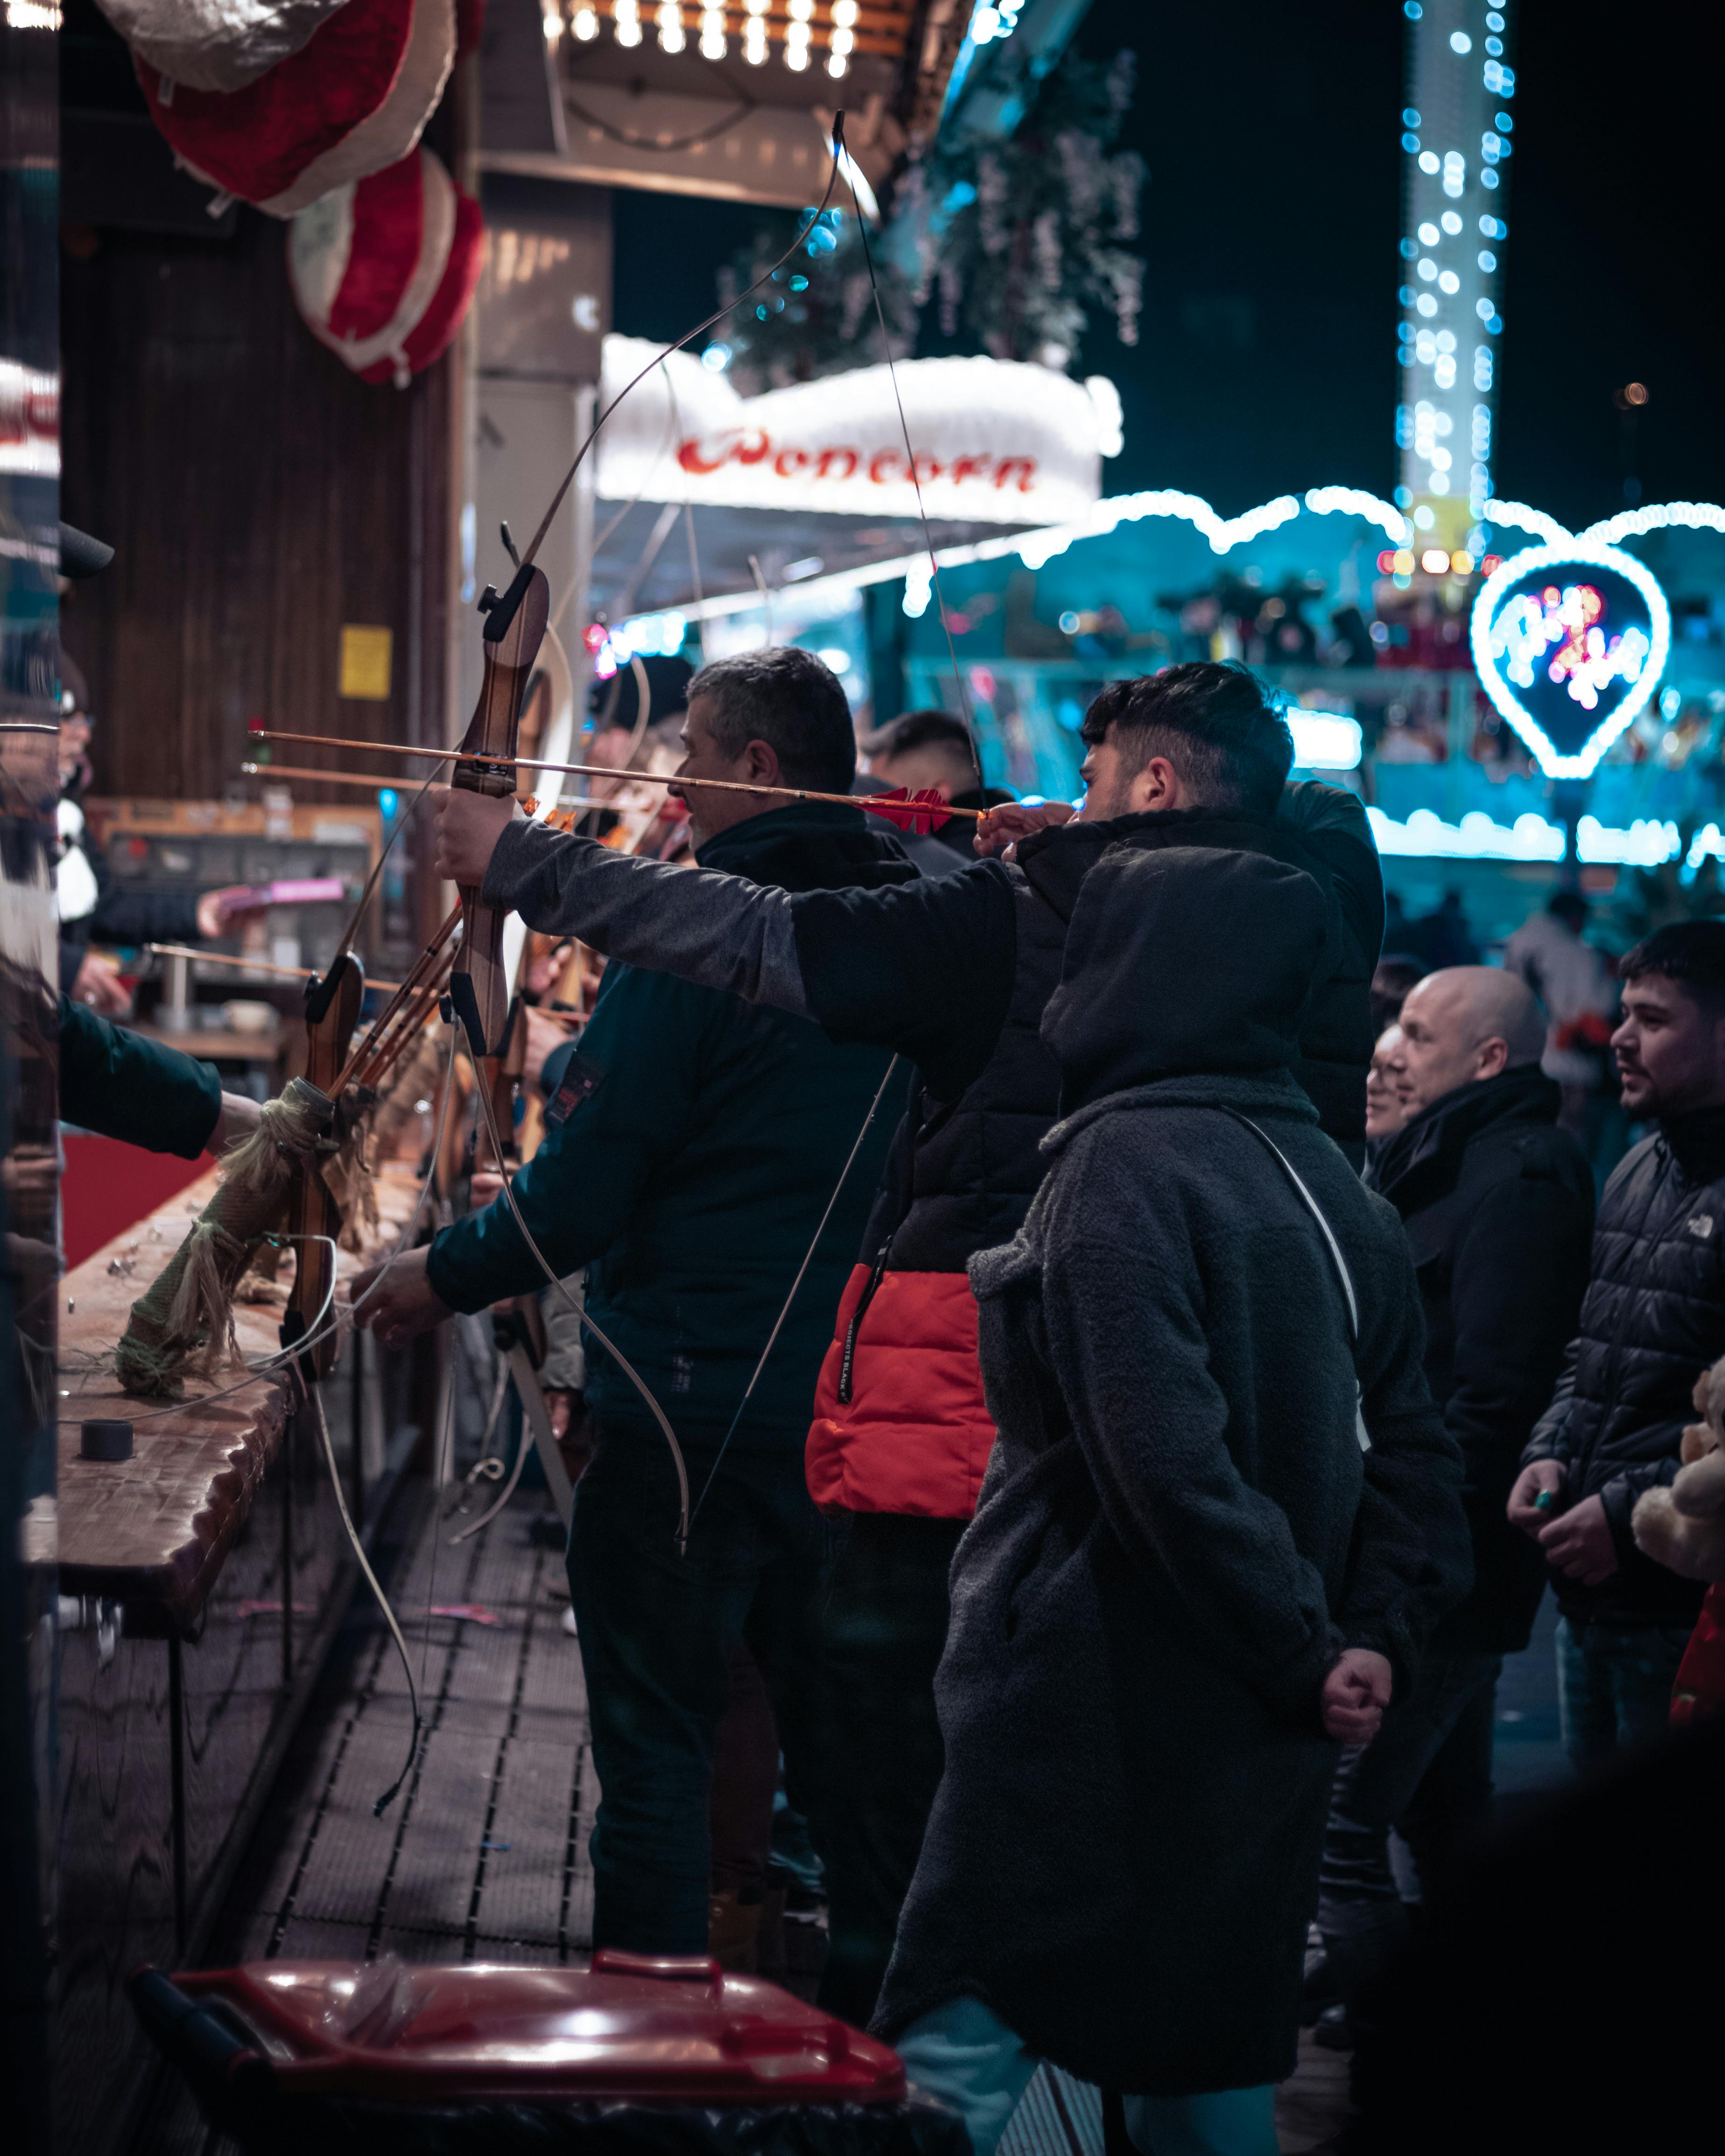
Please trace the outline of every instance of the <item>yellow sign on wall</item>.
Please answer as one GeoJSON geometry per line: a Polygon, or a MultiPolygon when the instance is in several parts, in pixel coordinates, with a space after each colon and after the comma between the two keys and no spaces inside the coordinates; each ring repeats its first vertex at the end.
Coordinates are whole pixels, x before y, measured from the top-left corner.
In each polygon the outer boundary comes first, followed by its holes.
{"type": "Polygon", "coordinates": [[[339,695],[343,698],[386,701],[390,696],[393,650],[393,631],[387,626],[344,624],[341,628],[339,695]]]}

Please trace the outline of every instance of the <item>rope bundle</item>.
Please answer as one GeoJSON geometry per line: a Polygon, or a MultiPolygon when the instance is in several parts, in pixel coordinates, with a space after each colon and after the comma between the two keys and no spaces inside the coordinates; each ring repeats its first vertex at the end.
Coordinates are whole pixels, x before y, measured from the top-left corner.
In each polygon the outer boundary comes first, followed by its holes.
{"type": "Polygon", "coordinates": [[[126,1332],[116,1348],[115,1370],[126,1392],[142,1397],[178,1398],[187,1373],[201,1376],[239,1357],[232,1312],[234,1290],[262,1240],[280,1227],[296,1169],[316,1173],[332,1135],[335,1106],[325,1095],[303,1080],[295,1079],[279,1098],[264,1105],[259,1127],[227,1157],[217,1194],[150,1289],[132,1305],[126,1332]]]}

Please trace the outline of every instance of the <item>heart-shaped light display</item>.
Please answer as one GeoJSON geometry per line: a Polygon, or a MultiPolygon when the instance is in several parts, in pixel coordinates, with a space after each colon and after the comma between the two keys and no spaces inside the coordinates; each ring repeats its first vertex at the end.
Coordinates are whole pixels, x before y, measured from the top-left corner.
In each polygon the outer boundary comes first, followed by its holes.
{"type": "Polygon", "coordinates": [[[1527,548],[1503,561],[1477,595],[1471,617],[1471,649],[1477,674],[1491,700],[1549,777],[1586,779],[1609,747],[1650,701],[1663,671],[1670,649],[1670,613],[1660,585],[1643,563],[1618,547],[1572,542],[1527,548]]]}

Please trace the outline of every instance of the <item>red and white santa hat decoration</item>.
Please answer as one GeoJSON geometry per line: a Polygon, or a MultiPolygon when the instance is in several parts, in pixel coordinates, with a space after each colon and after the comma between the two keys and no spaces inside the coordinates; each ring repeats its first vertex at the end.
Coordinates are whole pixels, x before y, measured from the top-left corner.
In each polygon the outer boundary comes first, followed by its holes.
{"type": "Polygon", "coordinates": [[[135,68],[155,122],[184,167],[221,192],[288,218],[331,192],[408,157],[439,100],[456,51],[454,0],[103,0],[107,11],[132,45],[135,68]],[[213,21],[222,35],[194,34],[213,21]]]}
{"type": "Polygon", "coordinates": [[[479,204],[456,187],[435,155],[422,148],[385,169],[338,187],[295,217],[288,237],[288,273],[299,309],[313,333],[365,381],[406,386],[411,376],[432,364],[450,343],[470,305],[480,272],[484,234],[479,204]]]}
{"type": "Polygon", "coordinates": [[[231,94],[304,47],[316,31],[347,0],[96,0],[102,12],[136,55],[177,86],[231,94]]]}

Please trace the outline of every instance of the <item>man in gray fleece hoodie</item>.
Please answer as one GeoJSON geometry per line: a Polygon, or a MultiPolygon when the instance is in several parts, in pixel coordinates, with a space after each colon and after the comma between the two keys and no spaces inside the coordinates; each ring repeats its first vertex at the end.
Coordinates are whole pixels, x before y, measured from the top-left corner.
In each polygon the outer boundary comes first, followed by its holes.
{"type": "Polygon", "coordinates": [[[977,1511],[954,1558],[951,1628],[936,1687],[947,1763],[874,2025],[903,2051],[913,2078],[957,2103],[987,2156],[1041,2057],[1127,2097],[1124,2123],[1140,2149],[1274,2156],[1273,2088],[1294,2062],[1302,1960],[1338,1739],[1368,1739],[1438,1617],[1465,1594],[1471,1574],[1458,1455],[1425,1384],[1420,1297],[1398,1216],[1361,1184],[1290,1074],[1307,997],[1329,972],[1332,926],[1312,878],[1260,854],[1118,849],[1104,855],[1083,883],[1041,1035],[1060,1063],[1062,1117],[1043,1142],[1049,1168],[1019,1235],[972,1260],[987,1401],[999,1430],[977,1511]]]}

